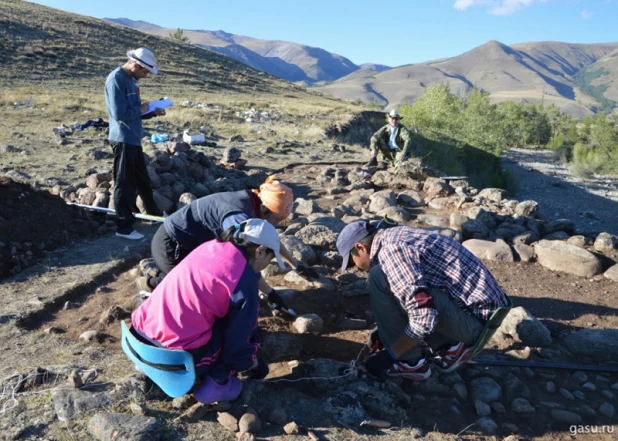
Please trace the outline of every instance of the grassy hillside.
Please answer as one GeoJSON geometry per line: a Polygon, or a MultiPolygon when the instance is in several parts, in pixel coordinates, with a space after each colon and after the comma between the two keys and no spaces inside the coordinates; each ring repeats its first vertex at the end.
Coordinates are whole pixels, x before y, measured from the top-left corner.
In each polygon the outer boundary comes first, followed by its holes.
{"type": "MultiPolygon", "coordinates": [[[[508,46],[496,41],[491,41],[459,56],[420,64],[403,66],[372,75],[350,75],[332,83],[318,88],[318,90],[349,99],[359,99],[392,107],[413,101],[424,94],[427,87],[443,82],[448,83],[453,91],[460,91],[476,86],[490,93],[493,102],[511,100],[529,102],[542,101],[548,104],[555,104],[564,111],[575,117],[589,116],[598,105],[594,98],[582,91],[574,76],[579,70],[605,57],[618,48],[618,44],[571,44],[555,42],[526,43],[508,46]]],[[[618,85],[618,74],[611,74],[603,79],[610,83],[618,85]]]]}
{"type": "MultiPolygon", "coordinates": [[[[236,144],[251,164],[276,168],[291,162],[334,161],[336,155],[349,159],[356,153],[350,147],[343,156],[324,142],[324,129],[347,121],[364,109],[330,96],[324,96],[254,69],[216,53],[114,24],[18,0],[2,0],[0,7],[0,144],[14,146],[13,153],[0,151],[1,172],[23,172],[44,186],[85,176],[86,169],[110,170],[111,161],[97,158],[112,151],[104,144],[105,132],[76,131],[65,139],[56,138],[51,130],[62,124],[68,127],[75,123],[99,117],[107,119],[103,90],[106,77],[114,68],[125,63],[127,49],[144,46],[153,50],[158,59],[160,74],[141,81],[141,95],[145,101],[169,95],[175,102],[165,117],[145,122],[146,136],[158,131],[174,136],[187,128],[194,132],[202,129],[219,147],[207,150],[208,154],[221,155],[233,136],[240,135],[245,141],[236,144]],[[268,112],[269,119],[254,118],[248,123],[246,113],[252,110],[268,112]],[[296,150],[273,149],[282,139],[296,146],[296,150]],[[182,106],[186,100],[197,102],[200,106],[182,106]]],[[[146,152],[157,147],[145,144],[146,152]]],[[[362,157],[364,153],[359,147],[358,152],[362,157]]]]}
{"type": "MultiPolygon", "coordinates": [[[[309,83],[320,81],[333,81],[360,68],[346,58],[329,52],[323,49],[290,42],[274,40],[264,40],[218,31],[196,30],[183,30],[183,34],[188,37],[191,43],[206,48],[210,48],[244,63],[258,69],[276,75],[289,81],[305,81],[309,83]],[[244,47],[245,51],[231,48],[236,45],[244,47]],[[249,51],[254,52],[250,56],[249,51]]],[[[122,18],[115,19],[107,18],[106,20],[159,36],[166,37],[176,30],[157,26],[150,23],[122,18]]]]}

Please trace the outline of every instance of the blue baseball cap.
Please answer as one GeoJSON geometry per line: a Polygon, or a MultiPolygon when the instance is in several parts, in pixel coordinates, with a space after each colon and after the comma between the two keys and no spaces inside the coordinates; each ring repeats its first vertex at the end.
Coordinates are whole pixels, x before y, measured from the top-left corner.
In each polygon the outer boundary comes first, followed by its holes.
{"type": "Polygon", "coordinates": [[[350,223],[341,231],[337,239],[336,246],[343,259],[341,270],[344,271],[348,265],[351,251],[354,249],[354,245],[359,242],[370,234],[370,223],[366,220],[359,220],[350,223]]]}

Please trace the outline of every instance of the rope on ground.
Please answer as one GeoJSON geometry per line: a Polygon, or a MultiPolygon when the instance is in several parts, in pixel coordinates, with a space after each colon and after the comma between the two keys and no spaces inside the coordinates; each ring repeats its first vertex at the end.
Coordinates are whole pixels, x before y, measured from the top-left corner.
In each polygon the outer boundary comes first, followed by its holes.
{"type": "MultiPolygon", "coordinates": [[[[25,377],[21,374],[15,374],[6,378],[4,387],[0,396],[0,403],[2,403],[2,407],[0,410],[0,416],[2,416],[19,405],[19,401],[16,397],[20,396],[35,395],[50,392],[56,388],[51,388],[38,391],[21,392],[19,393],[15,392],[19,390],[23,383],[30,378],[49,374],[46,372],[33,374],[32,372],[25,377]],[[17,382],[11,386],[11,380],[15,378],[17,382]]],[[[81,369],[75,369],[81,373],[95,372],[93,376],[87,376],[86,381],[97,379],[98,374],[96,369],[89,369],[85,370],[81,369]]],[[[105,385],[113,382],[105,382],[103,383],[86,383],[78,389],[83,389],[89,387],[105,385]]]]}
{"type": "Polygon", "coordinates": [[[357,368],[356,366],[361,356],[365,349],[365,345],[358,354],[355,360],[351,360],[348,367],[344,371],[343,375],[331,377],[304,377],[296,379],[284,379],[264,380],[264,382],[272,383],[285,382],[296,382],[310,380],[324,380],[329,381],[344,378],[350,376],[354,374],[357,368]]]}

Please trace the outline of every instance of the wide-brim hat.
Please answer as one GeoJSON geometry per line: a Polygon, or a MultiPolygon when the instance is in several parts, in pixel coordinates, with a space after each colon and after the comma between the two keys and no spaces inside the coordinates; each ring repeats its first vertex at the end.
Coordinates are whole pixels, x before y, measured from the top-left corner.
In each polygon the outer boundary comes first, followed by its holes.
{"type": "Polygon", "coordinates": [[[128,51],[127,54],[128,58],[134,61],[154,75],[158,75],[158,70],[157,61],[153,53],[149,49],[143,48],[139,48],[137,49],[128,51]]]}

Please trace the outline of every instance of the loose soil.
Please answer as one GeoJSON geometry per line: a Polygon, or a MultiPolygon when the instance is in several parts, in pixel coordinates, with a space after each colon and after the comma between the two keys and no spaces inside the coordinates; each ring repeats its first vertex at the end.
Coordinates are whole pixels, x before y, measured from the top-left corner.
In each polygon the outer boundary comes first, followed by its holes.
{"type": "Polygon", "coordinates": [[[9,275],[11,269],[17,266],[21,268],[31,265],[44,257],[47,251],[69,244],[77,238],[81,240],[93,236],[100,223],[90,220],[81,213],[77,208],[69,206],[59,197],[53,195],[45,190],[35,190],[29,185],[17,182],[7,177],[0,177],[0,279],[9,275]],[[23,260],[18,259],[22,254],[23,260]]]}

